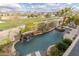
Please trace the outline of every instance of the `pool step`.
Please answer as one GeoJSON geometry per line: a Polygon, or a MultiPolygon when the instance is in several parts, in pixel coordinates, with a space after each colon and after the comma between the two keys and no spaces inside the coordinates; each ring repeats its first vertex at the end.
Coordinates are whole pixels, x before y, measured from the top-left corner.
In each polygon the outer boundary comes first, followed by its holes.
{"type": "Polygon", "coordinates": [[[27,56],[41,56],[40,51],[36,51],[36,52],[25,55],[27,56]]]}
{"type": "Polygon", "coordinates": [[[36,56],[41,56],[40,52],[38,51],[35,52],[36,56]]]}
{"type": "Polygon", "coordinates": [[[27,56],[31,56],[31,54],[27,54],[29,55],[25,55],[27,56]]]}

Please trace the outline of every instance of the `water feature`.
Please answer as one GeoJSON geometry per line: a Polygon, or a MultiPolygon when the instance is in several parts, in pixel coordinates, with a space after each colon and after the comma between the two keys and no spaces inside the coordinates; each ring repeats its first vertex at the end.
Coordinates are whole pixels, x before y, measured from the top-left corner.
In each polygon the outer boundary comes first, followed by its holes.
{"type": "Polygon", "coordinates": [[[15,47],[16,51],[20,53],[20,55],[27,55],[27,54],[40,50],[38,51],[43,51],[47,50],[47,49],[49,46],[58,42],[62,40],[61,39],[63,38],[63,32],[59,32],[54,30],[55,31],[48,32],[48,33],[36,36],[34,36],[30,42],[23,41],[25,42],[23,43],[20,42],[16,43],[15,47]]]}

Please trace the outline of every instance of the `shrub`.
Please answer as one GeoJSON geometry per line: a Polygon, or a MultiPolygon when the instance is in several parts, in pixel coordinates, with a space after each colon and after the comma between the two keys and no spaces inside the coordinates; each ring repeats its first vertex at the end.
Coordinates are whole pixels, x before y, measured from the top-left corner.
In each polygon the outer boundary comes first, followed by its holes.
{"type": "Polygon", "coordinates": [[[63,32],[66,30],[62,28],[58,29],[60,28],[54,28],[58,31],[63,32]]]}
{"type": "Polygon", "coordinates": [[[58,42],[60,43],[56,44],[56,46],[60,51],[64,52],[68,47],[68,45],[67,44],[63,42],[58,42]]]}
{"type": "Polygon", "coordinates": [[[22,33],[26,32],[30,30],[29,27],[24,27],[26,28],[21,28],[21,33],[22,33]]]}
{"type": "Polygon", "coordinates": [[[72,40],[68,39],[64,39],[63,42],[65,43],[69,46],[72,42],[72,40]]]}
{"type": "Polygon", "coordinates": [[[58,43],[54,46],[50,48],[50,52],[49,52],[51,56],[53,56],[62,55],[72,42],[72,40],[68,39],[63,39],[62,41],[58,43]]]}
{"type": "Polygon", "coordinates": [[[66,30],[64,29],[59,29],[60,32],[64,32],[66,30]]]}
{"type": "Polygon", "coordinates": [[[51,47],[50,50],[50,52],[49,52],[51,56],[56,56],[60,55],[60,52],[57,47],[53,46],[55,47],[51,47]]]}
{"type": "Polygon", "coordinates": [[[0,41],[0,50],[1,50],[7,45],[11,43],[12,43],[11,39],[7,37],[7,38],[4,39],[0,41]]]}

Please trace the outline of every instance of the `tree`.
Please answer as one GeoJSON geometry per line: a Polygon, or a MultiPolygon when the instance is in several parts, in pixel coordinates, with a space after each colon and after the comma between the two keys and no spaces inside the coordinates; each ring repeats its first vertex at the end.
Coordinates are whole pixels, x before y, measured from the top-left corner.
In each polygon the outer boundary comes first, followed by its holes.
{"type": "Polygon", "coordinates": [[[52,21],[48,23],[48,27],[52,28],[53,27],[55,26],[55,23],[52,21]]]}
{"type": "Polygon", "coordinates": [[[76,25],[79,25],[79,14],[75,14],[74,17],[74,21],[76,25]]]}
{"type": "Polygon", "coordinates": [[[79,25],[79,14],[72,14],[71,17],[70,15],[66,21],[67,24],[71,22],[73,22],[77,25],[79,25]]]}
{"type": "Polygon", "coordinates": [[[40,22],[42,23],[38,23],[37,28],[38,31],[42,32],[46,32],[48,29],[46,26],[48,25],[44,22],[40,22]]]}
{"type": "Polygon", "coordinates": [[[52,14],[48,13],[44,16],[47,18],[51,17],[51,15],[52,14]]]}
{"type": "Polygon", "coordinates": [[[56,12],[56,15],[59,16],[67,16],[67,15],[72,13],[72,8],[70,7],[66,7],[56,12]]]}

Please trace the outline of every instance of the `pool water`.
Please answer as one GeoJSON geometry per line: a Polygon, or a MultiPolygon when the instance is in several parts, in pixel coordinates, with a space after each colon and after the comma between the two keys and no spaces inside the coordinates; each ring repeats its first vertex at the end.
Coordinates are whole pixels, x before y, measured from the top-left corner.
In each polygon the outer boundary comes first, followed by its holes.
{"type": "Polygon", "coordinates": [[[49,46],[58,42],[62,40],[63,36],[63,32],[59,32],[54,30],[55,31],[48,32],[48,33],[36,36],[34,36],[30,42],[23,41],[25,42],[21,43],[21,42],[16,43],[15,47],[16,51],[20,53],[20,55],[27,55],[28,54],[39,50],[40,51],[46,51],[49,46]]]}

